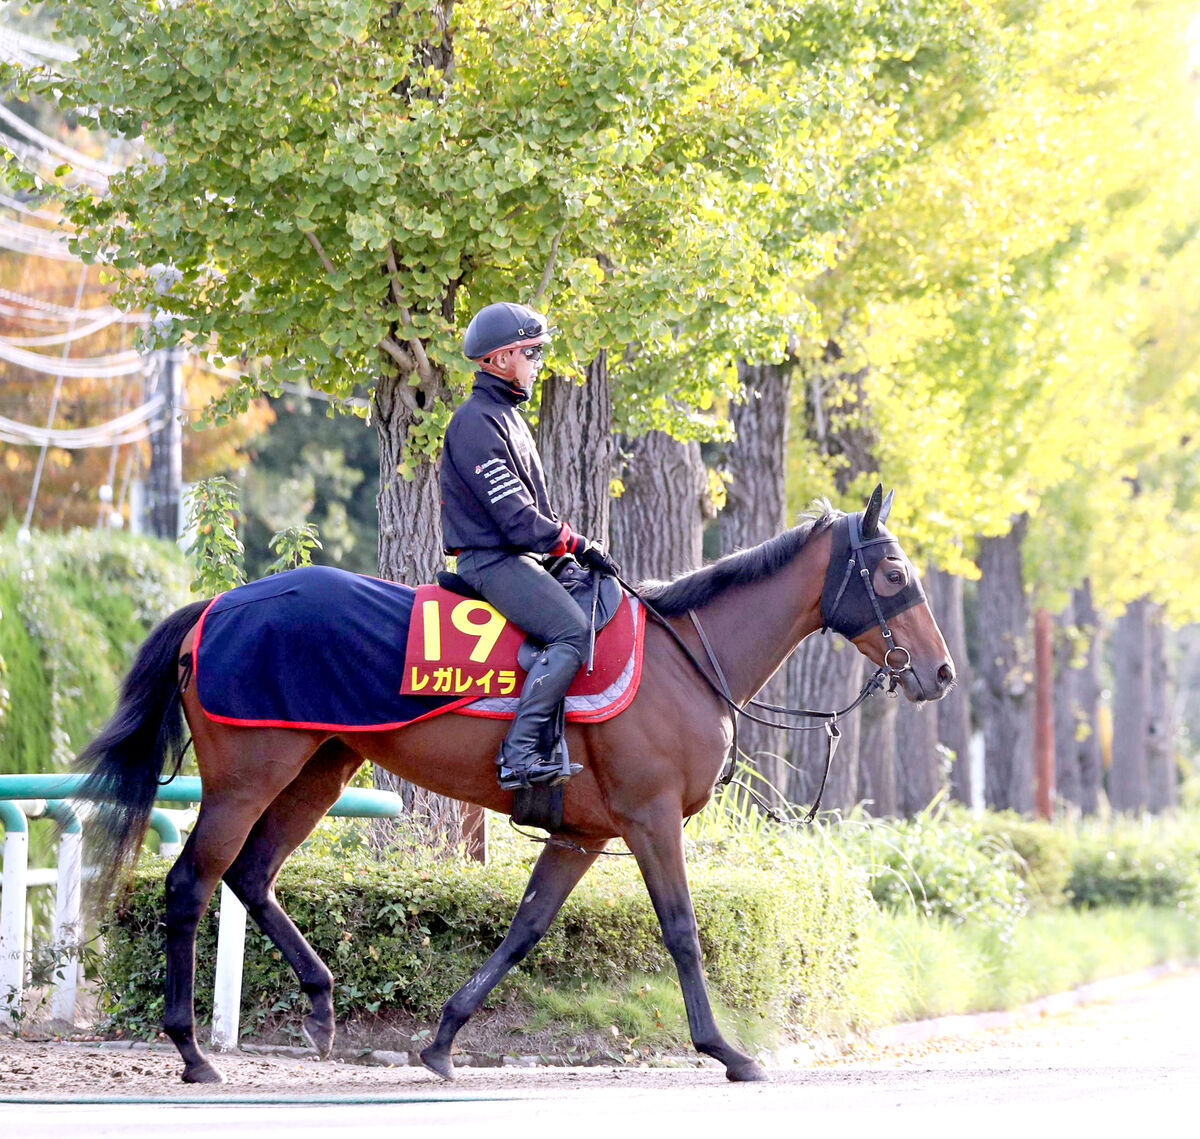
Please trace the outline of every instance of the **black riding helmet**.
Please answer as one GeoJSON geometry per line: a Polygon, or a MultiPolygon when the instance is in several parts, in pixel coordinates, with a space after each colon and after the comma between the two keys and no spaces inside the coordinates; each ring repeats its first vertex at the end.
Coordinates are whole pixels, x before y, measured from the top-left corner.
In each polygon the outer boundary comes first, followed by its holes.
{"type": "Polygon", "coordinates": [[[503,349],[550,343],[554,330],[549,328],[545,317],[525,305],[508,302],[499,302],[484,307],[472,319],[464,335],[463,352],[467,358],[474,361],[485,360],[494,353],[503,349]]]}

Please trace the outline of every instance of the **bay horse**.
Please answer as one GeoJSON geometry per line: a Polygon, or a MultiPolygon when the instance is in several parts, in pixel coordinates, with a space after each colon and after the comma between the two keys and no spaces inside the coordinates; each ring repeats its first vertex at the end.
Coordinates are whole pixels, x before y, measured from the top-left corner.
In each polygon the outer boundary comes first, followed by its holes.
{"type": "MultiPolygon", "coordinates": [[[[733,712],[718,690],[724,685],[736,706],[747,704],[805,637],[826,626],[847,635],[870,661],[889,666],[910,702],[941,698],[954,682],[954,668],[913,566],[881,523],[888,513],[878,486],[865,511],[847,515],[820,503],[797,528],[665,584],[643,586],[641,594],[673,629],[647,624],[641,686],[628,708],[606,722],[568,725],[569,750],[584,769],[565,785],[562,828],[544,847],[507,934],[486,962],[445,1004],[435,1039],[421,1054],[422,1063],[443,1078],[452,1078],[451,1047],[456,1034],[503,976],[537,944],[574,887],[609,842],[620,837],[636,858],[681,982],[694,1047],[724,1064],[730,1081],[765,1080],[761,1065],[726,1042],[715,1021],[704,981],[698,935],[684,861],[683,821],[708,803],[734,740],[733,712]],[[689,661],[679,641],[697,656],[689,661]]],[[[180,1051],[184,1082],[218,1082],[223,1078],[196,1043],[193,1006],[195,938],[198,922],[222,878],[292,967],[312,1005],[303,1027],[321,1059],[331,1054],[335,1030],[331,973],[277,903],[273,887],[281,866],[324,816],[365,759],[439,794],[511,815],[512,793],[498,788],[494,761],[506,723],[450,713],[393,730],[340,732],[226,725],[207,718],[183,668],[205,600],[179,609],[156,627],[138,652],[111,720],[79,758],[90,771],[82,795],[97,802],[92,827],[99,838],[106,894],[136,858],[163,771],[186,748],[181,710],[193,740],[204,793],[197,822],[165,881],[166,983],[164,1030],[180,1051]]]]}

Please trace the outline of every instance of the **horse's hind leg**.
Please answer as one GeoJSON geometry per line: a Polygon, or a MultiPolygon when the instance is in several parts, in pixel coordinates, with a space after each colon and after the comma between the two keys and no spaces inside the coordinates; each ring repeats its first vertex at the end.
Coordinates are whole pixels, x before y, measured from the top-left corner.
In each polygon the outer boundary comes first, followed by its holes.
{"type": "Polygon", "coordinates": [[[422,1063],[444,1079],[453,1079],[451,1049],[455,1035],[509,970],[529,953],[545,933],[572,890],[595,860],[600,850],[584,852],[550,840],[541,854],[509,930],[502,942],[485,963],[445,1004],[434,1042],[419,1054],[422,1063]]]}
{"type": "Polygon", "coordinates": [[[264,732],[252,737],[245,733],[238,742],[254,740],[235,754],[231,739],[217,743],[212,739],[218,728],[205,729],[203,738],[197,731],[197,752],[205,785],[199,817],[182,852],[166,877],[166,992],[163,1029],[176,1046],[185,1064],[184,1082],[221,1082],[221,1077],[196,1044],[193,1006],[196,929],[217,884],[236,856],[265,806],[297,775],[313,745],[308,739],[281,745],[278,733],[264,732]]]}
{"type": "Polygon", "coordinates": [[[659,920],[665,943],[677,967],[694,1045],[701,1052],[713,1057],[725,1065],[727,1077],[734,1081],[766,1080],[766,1074],[760,1065],[728,1044],[717,1026],[705,985],[697,926],[687,880],[683,849],[682,821],[677,808],[665,808],[654,812],[657,818],[631,829],[625,837],[638,862],[659,920]]]}
{"type": "Polygon", "coordinates": [[[335,1032],[331,973],[275,899],[274,887],[279,870],[292,852],[307,837],[346,787],[363,758],[341,741],[331,740],[319,749],[292,783],[274,800],[255,825],[240,853],[223,877],[263,932],[271,939],[296,973],[302,992],[310,998],[311,1012],[303,1022],[304,1031],[322,1059],[331,1055],[335,1032]]]}

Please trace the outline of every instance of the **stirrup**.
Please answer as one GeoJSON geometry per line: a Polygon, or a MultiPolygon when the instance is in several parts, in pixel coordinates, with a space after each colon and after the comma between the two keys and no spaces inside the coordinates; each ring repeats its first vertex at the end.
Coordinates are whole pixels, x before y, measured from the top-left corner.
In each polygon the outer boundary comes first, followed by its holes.
{"type": "Polygon", "coordinates": [[[501,789],[510,790],[541,784],[553,786],[563,782],[582,771],[582,765],[574,762],[563,763],[556,758],[540,758],[527,767],[521,768],[514,768],[504,764],[499,767],[498,782],[501,789]]]}

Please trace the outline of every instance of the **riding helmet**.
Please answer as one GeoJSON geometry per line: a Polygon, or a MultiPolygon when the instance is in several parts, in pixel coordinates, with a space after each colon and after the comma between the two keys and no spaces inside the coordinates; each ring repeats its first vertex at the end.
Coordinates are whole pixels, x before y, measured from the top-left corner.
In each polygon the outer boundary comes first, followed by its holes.
{"type": "Polygon", "coordinates": [[[545,317],[525,305],[507,302],[492,303],[481,309],[472,319],[465,333],[463,344],[464,356],[474,361],[482,360],[503,349],[550,343],[554,330],[550,329],[545,317]]]}

